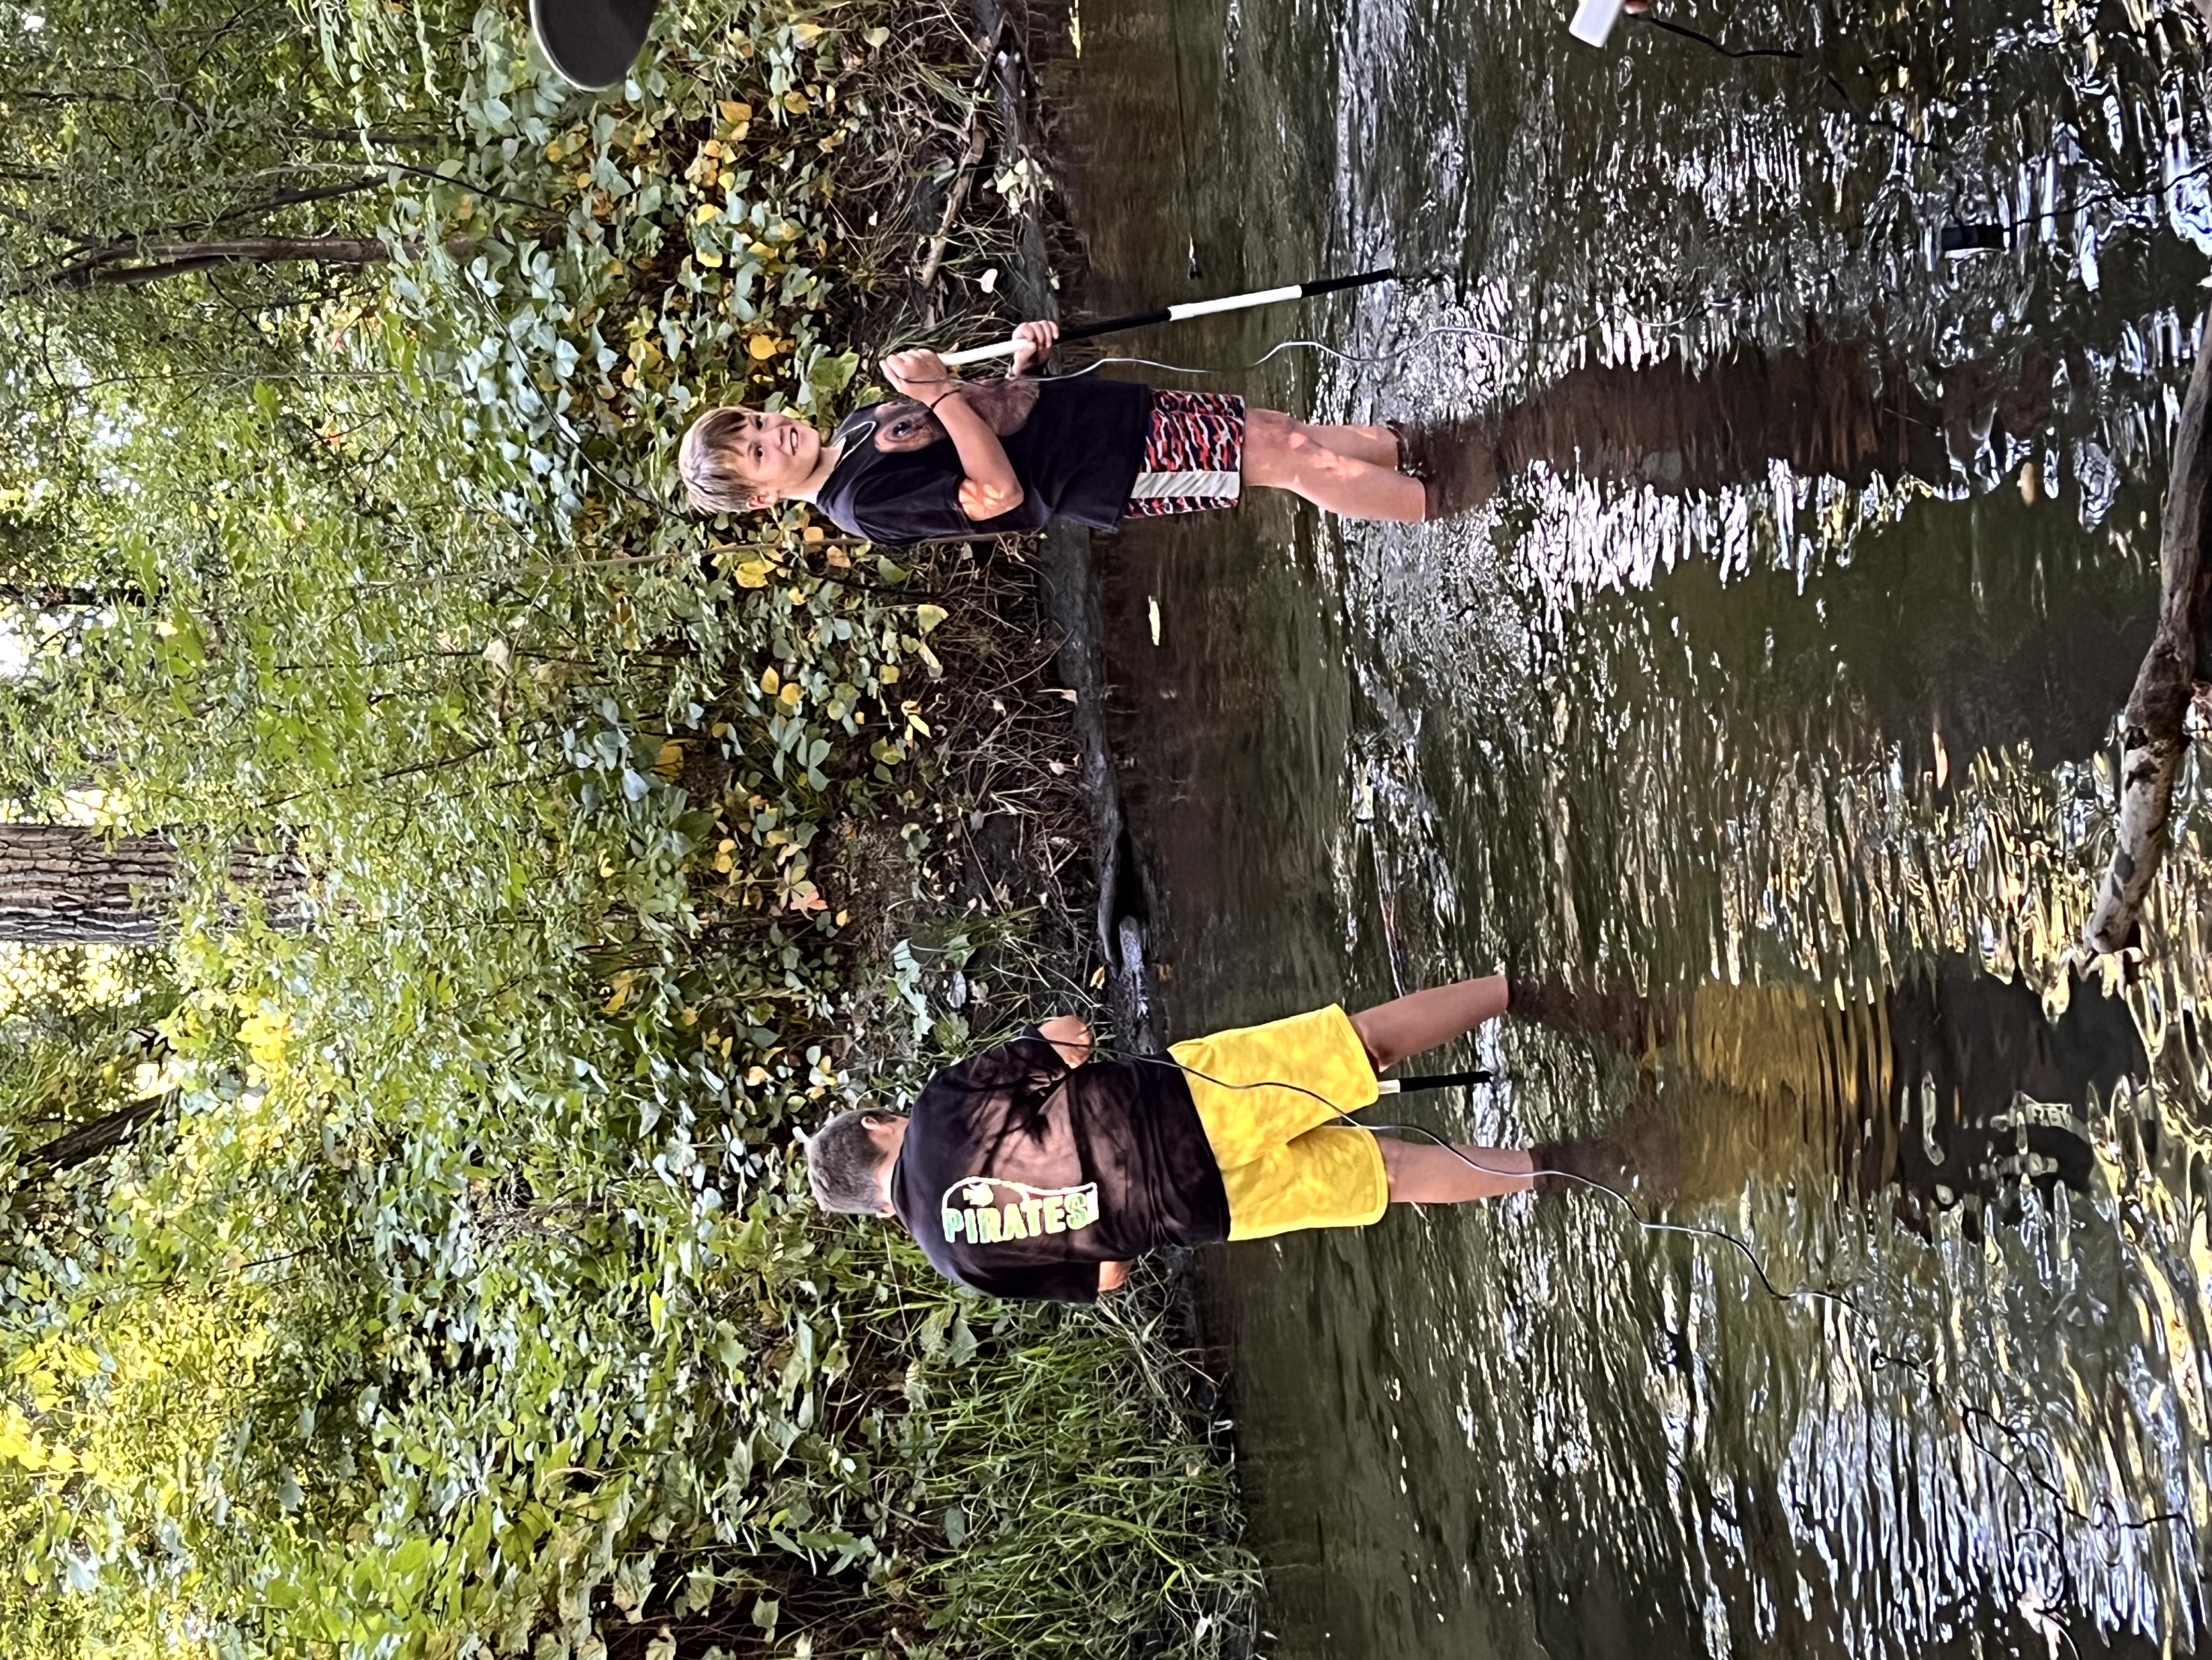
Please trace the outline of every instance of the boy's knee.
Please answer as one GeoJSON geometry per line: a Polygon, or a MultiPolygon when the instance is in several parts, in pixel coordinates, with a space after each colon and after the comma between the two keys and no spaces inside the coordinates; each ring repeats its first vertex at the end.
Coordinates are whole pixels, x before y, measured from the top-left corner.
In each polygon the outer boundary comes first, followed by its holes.
{"type": "Polygon", "coordinates": [[[1245,436],[1247,447],[1264,453],[1286,449],[1299,424],[1280,411],[1258,408],[1247,408],[1245,436]]]}
{"type": "Polygon", "coordinates": [[[1350,1013],[1348,1019],[1372,1069],[1378,1078],[1398,1057],[1389,1053],[1382,1044],[1378,1036],[1373,1029],[1372,1011],[1364,1010],[1350,1013]]]}

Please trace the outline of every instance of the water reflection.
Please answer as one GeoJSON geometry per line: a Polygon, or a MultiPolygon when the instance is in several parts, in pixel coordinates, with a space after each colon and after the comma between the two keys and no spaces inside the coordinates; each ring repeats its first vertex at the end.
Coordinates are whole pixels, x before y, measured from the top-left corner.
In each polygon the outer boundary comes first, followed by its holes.
{"type": "MultiPolygon", "coordinates": [[[[2197,23],[2179,7],[1759,3],[1673,15],[1799,57],[1742,62],[1632,28],[1615,53],[1578,52],[1547,7],[1084,0],[1081,56],[1054,71],[1097,312],[1185,298],[1194,246],[1212,291],[1388,261],[1447,275],[1311,319],[1352,360],[1279,359],[1242,384],[1258,399],[1340,418],[1411,413],[1467,435],[1480,512],[1417,529],[1340,528],[1273,502],[1227,520],[1156,522],[1098,545],[1131,818],[1155,873],[1164,1013],[1183,1032],[1504,963],[1580,988],[1584,1001],[1486,1042],[1509,1087],[1416,1108],[1433,1127],[1510,1142],[1601,1126],[1639,1102],[1679,1127],[1686,1175],[1674,1213],[1751,1240],[1778,1285],[1847,1288],[1864,1316],[1767,1296],[1729,1251],[1636,1232],[1601,1202],[1420,1217],[1224,1255],[1208,1291],[1233,1372],[1255,1541],[1271,1566],[1267,1651],[1291,1655],[2043,1654],[2050,1618],[2086,1653],[2194,1651],[2208,1608],[2199,1538],[2212,1506],[2211,1036],[2203,1029],[2212,848],[2197,773],[2135,977],[2069,958],[2107,848],[2102,755],[2151,624],[2162,445],[2212,241],[2197,23]],[[2002,226],[2004,248],[1947,258],[1944,227],[2002,226]]],[[[1286,319],[1246,315],[1139,344],[1151,355],[1227,366],[1258,357],[1286,319]]]]}
{"type": "Polygon", "coordinates": [[[1933,1211],[1967,1203],[1972,1229],[1984,1204],[2017,1218],[2023,1184],[2046,1199],[2057,1183],[2088,1196],[2099,1175],[2092,1128],[2119,1085],[2148,1084],[2148,1061],[2125,1003],[2094,978],[2070,972],[2057,1013],[2022,983],[1993,979],[1974,961],[1947,955],[1875,996],[1832,1007],[1800,987],[1706,984],[1674,998],[1546,980],[1524,988],[1518,1002],[1526,1018],[1582,1041],[1604,1044],[1643,1074],[1638,1103],[1665,1098],[1671,1106],[1681,1170],[1678,1202],[1692,1207],[1731,1197],[1750,1180],[1807,1180],[1868,1200],[1883,1200],[1917,1233],[1929,1232],[1933,1211]]]}

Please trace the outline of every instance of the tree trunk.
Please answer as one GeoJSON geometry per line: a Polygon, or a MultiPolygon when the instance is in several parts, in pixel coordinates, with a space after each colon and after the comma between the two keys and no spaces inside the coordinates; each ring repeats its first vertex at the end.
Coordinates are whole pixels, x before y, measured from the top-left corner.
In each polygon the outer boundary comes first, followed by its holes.
{"type": "MultiPolygon", "coordinates": [[[[0,298],[16,298],[41,291],[143,286],[182,275],[240,265],[265,265],[304,263],[358,267],[388,262],[395,257],[393,246],[377,237],[329,236],[264,236],[190,241],[133,241],[108,246],[0,291],[0,298]]],[[[455,258],[465,258],[483,244],[480,236],[454,236],[444,245],[455,258]]]]}
{"type": "Polygon", "coordinates": [[[177,879],[173,846],[166,837],[143,835],[111,842],[98,830],[76,826],[0,822],[0,942],[27,944],[152,944],[175,903],[177,879]]]}
{"type": "Polygon", "coordinates": [[[2212,570],[2204,561],[2206,537],[2212,534],[2212,444],[2206,443],[2207,403],[2212,403],[2212,320],[2209,319],[2175,435],[2169,483],[2161,524],[2161,605],[2157,630],[2124,711],[2117,846],[2083,939],[2090,950],[2100,953],[2123,949],[2134,937],[2138,916],[2167,848],[2175,781],[2189,745],[2184,726],[2197,681],[2197,635],[2212,570]]]}
{"type": "MultiPolygon", "coordinates": [[[[76,826],[0,821],[0,944],[155,944],[176,909],[182,891],[172,841],[159,833],[112,839],[100,830],[76,826]]],[[[305,869],[280,840],[272,846],[239,845],[230,856],[227,875],[232,884],[263,897],[270,921],[289,927],[301,921],[305,869]]]]}
{"type": "Polygon", "coordinates": [[[256,237],[201,241],[136,244],[97,253],[19,288],[21,293],[42,285],[64,289],[141,286],[175,276],[240,264],[313,262],[356,266],[388,261],[392,256],[391,247],[380,239],[349,237],[256,237]]]}

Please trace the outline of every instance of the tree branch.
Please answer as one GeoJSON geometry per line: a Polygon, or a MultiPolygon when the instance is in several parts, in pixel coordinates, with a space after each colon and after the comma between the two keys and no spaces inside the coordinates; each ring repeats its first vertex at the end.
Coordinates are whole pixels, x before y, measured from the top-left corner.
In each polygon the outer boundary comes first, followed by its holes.
{"type": "MultiPolygon", "coordinates": [[[[177,276],[223,266],[302,263],[357,266],[388,262],[396,256],[391,246],[377,237],[293,237],[270,236],[183,242],[146,242],[106,249],[42,276],[29,278],[0,291],[0,301],[46,290],[70,290],[142,286],[177,276]],[[132,258],[149,262],[134,265],[123,263],[132,258]]],[[[484,238],[459,235],[446,241],[447,252],[463,259],[483,246],[484,238]]]]}
{"type": "Polygon", "coordinates": [[[96,1118],[28,1152],[23,1160],[27,1168],[44,1176],[82,1164],[134,1139],[144,1124],[158,1115],[174,1097],[166,1095],[146,1099],[96,1118]]]}
{"type": "Polygon", "coordinates": [[[349,196],[386,186],[389,181],[384,175],[379,174],[337,184],[306,189],[280,191],[258,202],[243,204],[226,210],[203,222],[210,228],[245,218],[269,214],[287,207],[349,196]]]}
{"type": "Polygon", "coordinates": [[[2123,949],[2135,937],[2139,915],[2167,848],[2175,781],[2189,745],[2184,727],[2197,682],[2198,615],[2212,589],[2212,569],[2205,559],[2207,540],[2212,538],[2212,447],[2205,430],[2212,395],[2212,319],[2209,319],[2175,434],[2169,484],[2161,521],[2161,599],[2159,624],[2124,711],[2116,848],[2083,938],[2089,950],[2101,953],[2123,949]]]}

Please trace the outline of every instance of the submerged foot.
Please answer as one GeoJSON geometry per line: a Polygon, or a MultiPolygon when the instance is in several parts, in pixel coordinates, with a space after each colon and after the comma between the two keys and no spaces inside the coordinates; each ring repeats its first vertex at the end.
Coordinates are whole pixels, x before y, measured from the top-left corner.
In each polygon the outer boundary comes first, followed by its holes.
{"type": "Polygon", "coordinates": [[[1604,1135],[1540,1145],[1531,1151],[1539,1195],[1557,1195],[1599,1185],[1627,1198],[1644,1197],[1662,1205],[1671,1203],[1680,1191],[1681,1156],[1680,1130],[1669,1116],[1647,1098],[1631,1110],[1604,1135]]]}
{"type": "Polygon", "coordinates": [[[1641,1058],[1655,1048],[1664,1047],[1672,1034],[1670,1011],[1661,1002],[1629,988],[1586,987],[1555,978],[1510,981],[1508,1012],[1574,1037],[1607,1038],[1633,1057],[1641,1058]]]}
{"type": "Polygon", "coordinates": [[[1425,423],[1395,422],[1389,424],[1399,445],[1399,471],[1423,483],[1425,520],[1449,518],[1481,507],[1496,495],[1504,475],[1497,432],[1488,423],[1471,416],[1425,423]]]}

